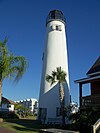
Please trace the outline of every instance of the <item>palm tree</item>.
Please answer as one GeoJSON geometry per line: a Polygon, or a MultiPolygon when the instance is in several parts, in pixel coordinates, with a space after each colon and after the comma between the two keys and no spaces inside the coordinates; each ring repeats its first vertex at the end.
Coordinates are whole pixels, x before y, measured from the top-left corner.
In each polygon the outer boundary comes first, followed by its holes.
{"type": "Polygon", "coordinates": [[[16,81],[17,81],[21,78],[25,71],[27,67],[27,59],[26,61],[25,57],[21,56],[14,56],[12,52],[9,51],[7,47],[7,43],[8,39],[3,40],[5,41],[0,41],[0,104],[1,106],[2,96],[2,83],[5,78],[15,79],[13,80],[16,81]]]}
{"type": "Polygon", "coordinates": [[[62,67],[58,67],[57,66],[56,71],[52,71],[51,75],[47,75],[46,78],[47,81],[52,85],[57,82],[58,84],[59,82],[59,97],[61,108],[62,122],[63,125],[65,125],[65,110],[64,112],[65,108],[64,94],[64,86],[63,85],[66,81],[66,76],[67,76],[66,72],[65,72],[60,68],[62,67]]]}

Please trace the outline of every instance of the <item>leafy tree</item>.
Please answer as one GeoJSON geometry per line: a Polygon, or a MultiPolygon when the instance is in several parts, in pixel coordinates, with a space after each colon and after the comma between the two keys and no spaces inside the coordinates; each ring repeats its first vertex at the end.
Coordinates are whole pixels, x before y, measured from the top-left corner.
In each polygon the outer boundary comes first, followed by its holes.
{"type": "Polygon", "coordinates": [[[23,106],[23,105],[18,103],[17,102],[14,106],[14,110],[19,110],[24,107],[23,106]]]}
{"type": "Polygon", "coordinates": [[[32,113],[30,109],[19,103],[16,103],[14,107],[15,108],[15,112],[21,117],[26,117],[32,115],[32,113]]]}
{"type": "Polygon", "coordinates": [[[72,120],[72,123],[77,126],[74,127],[78,128],[76,129],[83,133],[87,132],[91,132],[91,125],[93,125],[100,117],[100,109],[89,107],[91,108],[84,108],[83,110],[79,110],[79,111],[75,113],[70,115],[69,119],[72,120]]]}
{"type": "Polygon", "coordinates": [[[66,75],[67,77],[66,72],[65,72],[60,68],[62,67],[58,67],[57,66],[56,71],[52,71],[51,75],[47,75],[46,78],[47,81],[52,85],[57,82],[59,85],[59,97],[61,108],[62,120],[62,124],[65,125],[65,106],[64,93],[64,88],[63,83],[67,82],[66,81],[66,75]]]}
{"type": "Polygon", "coordinates": [[[26,70],[27,66],[27,59],[26,61],[25,57],[21,56],[14,56],[14,54],[10,51],[8,49],[7,44],[7,40],[8,42],[7,37],[4,41],[0,41],[0,104],[1,106],[2,94],[2,83],[5,78],[15,79],[14,80],[14,81],[18,81],[23,75],[26,70]]]}
{"type": "Polygon", "coordinates": [[[79,110],[78,105],[77,103],[70,103],[66,108],[66,116],[69,120],[71,116],[72,118],[72,115],[76,114],[79,110]]]}

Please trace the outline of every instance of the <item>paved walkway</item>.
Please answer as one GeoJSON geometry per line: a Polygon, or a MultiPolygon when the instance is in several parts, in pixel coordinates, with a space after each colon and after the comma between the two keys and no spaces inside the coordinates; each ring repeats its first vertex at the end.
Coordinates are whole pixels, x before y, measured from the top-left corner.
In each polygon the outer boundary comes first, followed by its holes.
{"type": "Polygon", "coordinates": [[[4,128],[0,127],[0,133],[15,133],[15,132],[8,130],[4,128]]]}
{"type": "Polygon", "coordinates": [[[40,133],[47,133],[45,132],[52,133],[80,133],[76,131],[65,130],[57,129],[49,128],[51,129],[40,129],[40,133]]]}

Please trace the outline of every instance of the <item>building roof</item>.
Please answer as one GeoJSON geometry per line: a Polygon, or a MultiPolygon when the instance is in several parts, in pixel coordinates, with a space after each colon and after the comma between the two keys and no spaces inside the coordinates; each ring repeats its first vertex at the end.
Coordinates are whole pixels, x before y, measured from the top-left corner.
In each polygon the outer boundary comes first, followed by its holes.
{"type": "Polygon", "coordinates": [[[84,84],[96,81],[100,81],[100,75],[98,76],[90,77],[77,80],[73,81],[76,83],[80,83],[84,84]]]}
{"type": "Polygon", "coordinates": [[[2,97],[2,103],[5,104],[17,104],[15,102],[4,97],[2,97]]]}
{"type": "Polygon", "coordinates": [[[91,76],[95,75],[99,75],[98,74],[100,75],[100,61],[100,57],[99,57],[90,69],[87,73],[87,75],[91,76]]]}
{"type": "Polygon", "coordinates": [[[73,81],[76,83],[82,83],[83,84],[96,81],[100,81],[100,57],[99,57],[90,69],[87,73],[87,76],[89,77],[77,80],[73,81]]]}

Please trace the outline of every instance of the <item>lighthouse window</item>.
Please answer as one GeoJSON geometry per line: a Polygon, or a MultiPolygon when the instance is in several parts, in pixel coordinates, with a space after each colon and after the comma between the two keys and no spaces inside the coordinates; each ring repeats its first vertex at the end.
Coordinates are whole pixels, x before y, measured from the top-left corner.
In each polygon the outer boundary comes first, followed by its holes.
{"type": "Polygon", "coordinates": [[[61,108],[57,107],[56,110],[56,116],[61,116],[61,108]]]}
{"type": "Polygon", "coordinates": [[[44,53],[43,51],[42,62],[44,58],[44,53]]]}
{"type": "Polygon", "coordinates": [[[61,31],[61,25],[56,25],[56,30],[61,31]]]}
{"type": "Polygon", "coordinates": [[[52,25],[51,28],[51,30],[56,30],[56,25],[52,25]]]}
{"type": "Polygon", "coordinates": [[[61,25],[52,25],[51,27],[51,31],[58,30],[56,31],[61,31],[61,25]]]}

